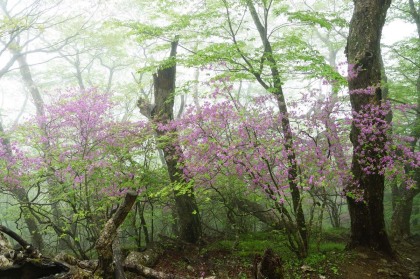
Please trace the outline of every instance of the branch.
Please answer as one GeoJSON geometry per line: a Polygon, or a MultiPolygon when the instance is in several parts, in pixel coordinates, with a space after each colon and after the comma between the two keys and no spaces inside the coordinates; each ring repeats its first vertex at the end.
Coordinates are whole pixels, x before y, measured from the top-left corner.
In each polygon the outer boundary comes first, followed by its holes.
{"type": "Polygon", "coordinates": [[[8,228],[3,226],[4,225],[0,225],[0,231],[6,234],[12,238],[22,246],[29,255],[39,255],[39,251],[36,250],[32,245],[27,242],[20,236],[13,231],[8,228]]]}
{"type": "Polygon", "coordinates": [[[230,16],[230,13],[228,5],[226,1],[224,0],[223,2],[225,6],[227,19],[231,37],[234,44],[237,50],[241,57],[248,66],[250,68],[246,70],[252,73],[254,73],[255,72],[252,65],[249,60],[240,49],[238,44],[236,38],[235,32],[234,32],[230,16]]]}
{"type": "Polygon", "coordinates": [[[420,64],[417,63],[411,59],[407,57],[406,57],[398,52],[395,48],[391,48],[392,51],[394,52],[400,57],[405,60],[406,60],[411,63],[418,68],[420,68],[420,64]]]}
{"type": "Polygon", "coordinates": [[[13,65],[16,61],[18,57],[18,55],[13,55],[11,59],[8,62],[0,71],[0,78],[8,72],[9,72],[9,70],[13,65]]]}
{"type": "Polygon", "coordinates": [[[147,278],[154,279],[181,279],[186,278],[183,276],[179,276],[158,271],[155,270],[144,266],[139,264],[129,263],[125,263],[124,266],[125,270],[138,274],[147,278]]]}

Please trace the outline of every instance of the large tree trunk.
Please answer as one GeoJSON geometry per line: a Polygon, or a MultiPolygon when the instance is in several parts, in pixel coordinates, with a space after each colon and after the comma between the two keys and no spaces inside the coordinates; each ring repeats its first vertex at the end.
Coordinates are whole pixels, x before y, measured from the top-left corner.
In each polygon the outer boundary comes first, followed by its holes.
{"type": "MultiPolygon", "coordinates": [[[[182,189],[174,189],[174,196],[179,226],[180,239],[190,243],[195,243],[201,235],[201,222],[199,218],[199,213],[194,194],[192,189],[185,189],[187,183],[184,178],[182,169],[180,166],[180,151],[177,134],[175,130],[169,131],[157,129],[158,143],[163,146],[164,157],[171,182],[175,185],[182,185],[182,189]]],[[[172,42],[170,57],[168,61],[170,64],[168,67],[159,69],[157,73],[153,75],[154,81],[154,97],[155,105],[151,113],[151,118],[155,123],[166,124],[174,119],[173,111],[175,86],[176,68],[175,56],[178,42],[177,40],[172,42]]]]}
{"type": "MultiPolygon", "coordinates": [[[[392,255],[392,249],[385,228],[383,203],[384,187],[384,174],[378,170],[369,172],[363,169],[367,166],[361,162],[361,150],[365,151],[373,158],[380,158],[386,139],[386,133],[375,139],[370,138],[365,142],[360,142],[362,128],[354,117],[350,136],[354,149],[352,163],[353,182],[347,188],[347,198],[351,220],[351,237],[348,247],[353,248],[359,246],[372,248],[392,255]],[[371,146],[379,147],[375,151],[371,146]],[[360,197],[364,201],[358,201],[360,197]]],[[[382,30],[391,0],[354,0],[355,5],[348,38],[346,52],[349,65],[349,81],[350,99],[353,111],[358,114],[369,105],[381,107],[382,98],[381,79],[381,62],[380,42],[382,30]]],[[[371,115],[373,125],[380,128],[385,121],[385,116],[380,114],[371,115]]]]}

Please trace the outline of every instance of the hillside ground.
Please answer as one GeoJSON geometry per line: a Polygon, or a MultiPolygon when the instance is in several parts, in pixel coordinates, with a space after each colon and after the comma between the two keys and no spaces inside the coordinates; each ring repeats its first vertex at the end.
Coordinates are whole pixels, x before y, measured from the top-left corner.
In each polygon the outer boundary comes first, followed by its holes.
{"type": "Polygon", "coordinates": [[[323,233],[322,241],[310,245],[311,251],[309,257],[304,260],[298,260],[288,248],[285,239],[277,232],[268,232],[240,235],[230,239],[207,239],[205,244],[197,246],[187,244],[182,247],[172,247],[168,244],[154,269],[162,271],[168,274],[175,274],[179,276],[204,278],[214,276],[221,279],[234,278],[253,278],[252,272],[254,259],[257,254],[262,254],[267,247],[273,249],[282,259],[286,278],[296,279],[301,278],[348,278],[352,279],[375,278],[381,279],[392,278],[420,278],[420,236],[416,235],[406,241],[394,244],[397,256],[393,258],[386,257],[378,253],[362,249],[347,251],[345,247],[348,236],[348,230],[330,230],[323,233]]]}

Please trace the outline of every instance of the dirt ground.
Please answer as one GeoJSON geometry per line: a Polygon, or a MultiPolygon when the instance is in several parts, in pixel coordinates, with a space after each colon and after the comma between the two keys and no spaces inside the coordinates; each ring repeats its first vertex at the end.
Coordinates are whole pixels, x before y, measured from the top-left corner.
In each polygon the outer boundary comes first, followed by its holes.
{"type": "MultiPolygon", "coordinates": [[[[323,260],[314,265],[303,263],[290,264],[284,266],[285,274],[285,278],[317,278],[321,279],[334,278],[362,279],[367,278],[383,279],[392,278],[404,278],[413,279],[420,278],[420,235],[407,241],[393,244],[397,256],[393,258],[386,257],[376,252],[364,249],[359,249],[351,251],[340,251],[328,252],[323,260]]],[[[253,267],[252,258],[242,258],[229,251],[219,251],[203,252],[202,248],[195,246],[186,247],[182,250],[167,250],[161,258],[155,268],[168,274],[174,274],[181,276],[196,278],[215,278],[220,279],[237,278],[241,279],[250,278],[254,278],[252,274],[253,267]]]]}
{"type": "Polygon", "coordinates": [[[420,238],[410,241],[406,241],[399,243],[394,243],[393,247],[396,251],[396,258],[394,259],[385,257],[380,254],[370,251],[360,249],[352,252],[349,258],[349,261],[344,263],[341,267],[342,272],[341,277],[330,277],[333,278],[347,278],[351,279],[374,278],[406,278],[413,279],[420,278],[420,238]]]}

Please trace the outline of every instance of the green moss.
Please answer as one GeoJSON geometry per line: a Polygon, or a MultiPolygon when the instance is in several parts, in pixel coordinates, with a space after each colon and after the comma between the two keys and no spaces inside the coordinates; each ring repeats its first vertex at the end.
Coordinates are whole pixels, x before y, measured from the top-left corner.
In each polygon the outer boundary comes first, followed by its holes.
{"type": "Polygon", "coordinates": [[[323,233],[323,237],[318,247],[317,243],[312,241],[309,246],[309,254],[307,258],[303,260],[297,259],[295,254],[289,249],[287,239],[283,233],[278,231],[241,234],[235,238],[226,240],[220,240],[209,245],[200,251],[206,253],[212,251],[224,251],[230,254],[229,258],[235,259],[235,261],[244,265],[249,265],[256,254],[262,255],[267,248],[271,248],[278,255],[282,258],[286,274],[286,278],[306,278],[305,272],[300,268],[304,265],[308,266],[319,274],[333,274],[337,277],[340,272],[338,268],[339,263],[343,261],[343,254],[340,252],[344,250],[348,234],[348,229],[328,229],[323,233]]]}
{"type": "Polygon", "coordinates": [[[218,250],[229,251],[235,256],[242,258],[253,258],[257,254],[262,254],[267,248],[271,248],[275,252],[283,258],[287,258],[293,256],[286,244],[286,240],[285,236],[278,232],[274,231],[272,232],[263,232],[243,234],[238,236],[236,240],[221,240],[213,243],[204,249],[206,251],[214,251],[218,250]]]}
{"type": "Polygon", "coordinates": [[[234,245],[234,241],[230,240],[221,240],[216,242],[210,244],[210,245],[205,248],[206,251],[218,251],[220,250],[225,251],[231,251],[234,245]]]}

